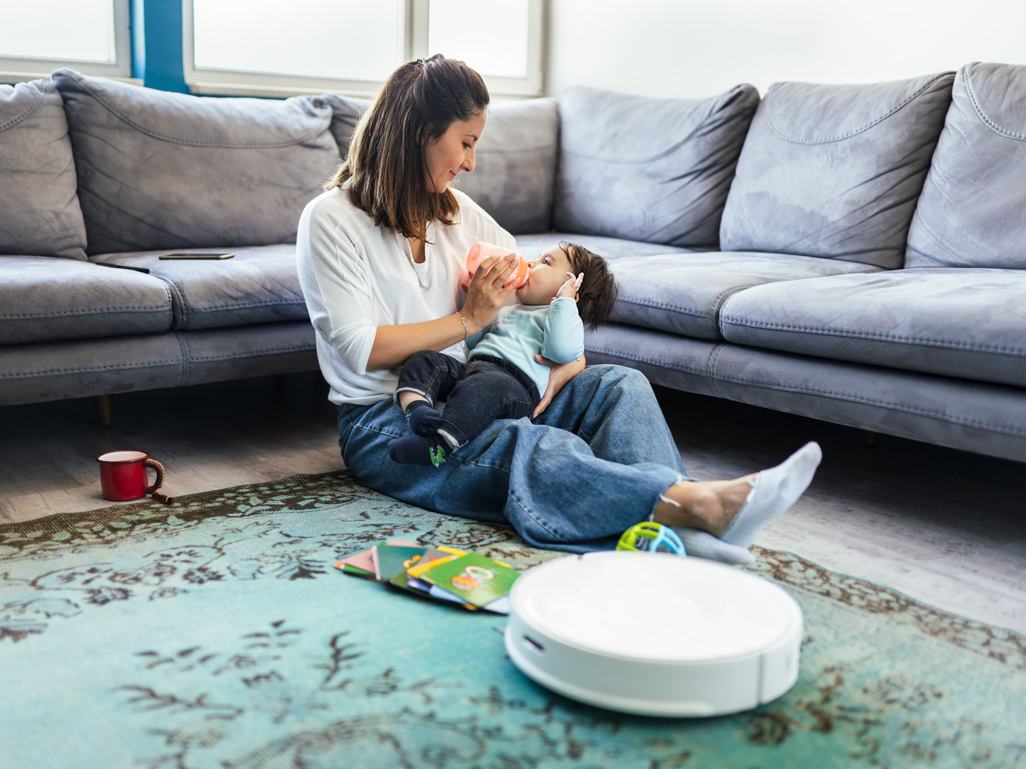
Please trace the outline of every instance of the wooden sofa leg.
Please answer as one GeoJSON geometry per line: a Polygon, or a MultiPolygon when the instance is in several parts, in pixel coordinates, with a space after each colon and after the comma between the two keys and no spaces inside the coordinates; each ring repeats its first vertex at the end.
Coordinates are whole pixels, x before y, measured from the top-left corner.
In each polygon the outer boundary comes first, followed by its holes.
{"type": "Polygon", "coordinates": [[[113,418],[113,394],[99,395],[94,397],[94,401],[101,426],[107,427],[111,426],[113,418]]]}
{"type": "Polygon", "coordinates": [[[878,433],[864,429],[863,434],[863,442],[866,447],[876,447],[878,438],[878,433]]]}

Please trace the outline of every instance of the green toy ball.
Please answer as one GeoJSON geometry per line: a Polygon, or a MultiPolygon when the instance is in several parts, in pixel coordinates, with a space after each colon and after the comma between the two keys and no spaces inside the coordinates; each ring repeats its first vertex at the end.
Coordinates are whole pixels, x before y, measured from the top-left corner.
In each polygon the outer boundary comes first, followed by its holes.
{"type": "Polygon", "coordinates": [[[626,530],[621,537],[615,550],[622,551],[661,552],[671,553],[684,557],[686,553],[684,546],[677,534],[670,527],[654,522],[642,522],[626,530]]]}

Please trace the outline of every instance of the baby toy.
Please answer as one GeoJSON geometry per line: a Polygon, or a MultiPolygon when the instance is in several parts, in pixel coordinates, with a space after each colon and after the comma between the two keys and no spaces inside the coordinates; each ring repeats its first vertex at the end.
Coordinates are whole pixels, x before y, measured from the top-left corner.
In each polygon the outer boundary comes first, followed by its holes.
{"type": "Polygon", "coordinates": [[[616,549],[620,551],[663,552],[673,553],[685,557],[686,553],[684,546],[677,534],[669,527],[653,522],[642,522],[626,530],[618,542],[616,549]]]}
{"type": "MultiPolygon", "coordinates": [[[[471,278],[483,260],[492,256],[505,256],[511,253],[509,249],[487,243],[479,242],[470,248],[465,265],[471,278]]],[[[511,279],[516,281],[516,288],[520,288],[526,281],[529,266],[523,256],[514,252],[517,259],[517,263],[511,279]]]]}

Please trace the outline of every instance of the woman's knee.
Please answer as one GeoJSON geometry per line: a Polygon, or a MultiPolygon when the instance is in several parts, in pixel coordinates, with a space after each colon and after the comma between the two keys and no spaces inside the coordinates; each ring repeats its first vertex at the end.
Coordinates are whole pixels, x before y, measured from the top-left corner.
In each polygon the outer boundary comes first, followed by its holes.
{"type": "Polygon", "coordinates": [[[383,401],[365,409],[356,408],[340,414],[339,423],[341,453],[346,466],[354,475],[358,475],[363,468],[371,468],[382,461],[382,456],[387,457],[387,442],[406,433],[405,417],[400,410],[395,408],[390,401],[383,401]]]}
{"type": "MultiPolygon", "coordinates": [[[[600,364],[595,367],[602,389],[611,389],[634,393],[653,393],[651,384],[645,375],[636,369],[616,364],[600,364]]],[[[589,366],[587,370],[594,368],[589,366]]]]}

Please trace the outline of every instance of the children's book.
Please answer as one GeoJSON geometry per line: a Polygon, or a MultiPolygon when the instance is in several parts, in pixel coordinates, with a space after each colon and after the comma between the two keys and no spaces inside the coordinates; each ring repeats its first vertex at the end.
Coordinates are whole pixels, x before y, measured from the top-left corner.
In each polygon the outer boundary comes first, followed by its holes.
{"type": "Polygon", "coordinates": [[[411,547],[387,545],[377,545],[372,548],[374,562],[375,576],[378,581],[389,582],[394,576],[418,562],[421,557],[431,548],[415,546],[411,547]]]}
{"type": "MultiPolygon", "coordinates": [[[[374,572],[372,557],[373,548],[346,557],[335,563],[334,566],[348,573],[356,574],[359,576],[369,576],[373,578],[374,572]],[[353,567],[347,570],[346,566],[353,567]]],[[[376,544],[385,545],[416,547],[416,543],[410,542],[400,539],[396,539],[388,542],[384,541],[376,544]]]]}
{"type": "Polygon", "coordinates": [[[364,578],[374,580],[375,578],[373,571],[367,571],[353,566],[349,564],[342,564],[340,563],[335,566],[340,567],[344,573],[350,574],[364,578]]]}
{"type": "Polygon", "coordinates": [[[431,568],[431,566],[443,559],[449,559],[455,556],[437,547],[430,547],[421,555],[403,562],[405,567],[398,572],[388,582],[398,588],[424,594],[428,593],[426,589],[421,589],[409,578],[412,571],[431,568]]]}
{"type": "MultiPolygon", "coordinates": [[[[479,607],[464,602],[464,600],[453,594],[441,588],[422,582],[421,585],[426,585],[430,588],[429,593],[430,597],[443,601],[457,603],[470,610],[478,610],[479,607]]],[[[509,615],[511,607],[509,595],[505,595],[479,608],[480,609],[500,614],[509,615]]]]}
{"type": "Polygon", "coordinates": [[[410,578],[418,578],[425,572],[437,566],[461,556],[466,555],[466,551],[460,550],[443,545],[433,548],[426,553],[419,562],[408,569],[407,573],[410,578]]]}
{"type": "Polygon", "coordinates": [[[479,554],[444,545],[425,547],[402,539],[379,543],[368,550],[345,557],[334,565],[345,573],[387,583],[412,593],[459,606],[472,612],[480,609],[501,614],[508,614],[510,610],[508,592],[519,574],[508,565],[479,554]]]}
{"type": "Polygon", "coordinates": [[[422,580],[452,594],[461,600],[479,607],[484,607],[494,601],[507,595],[519,575],[515,570],[475,552],[472,552],[426,571],[421,576],[422,580]]]}

